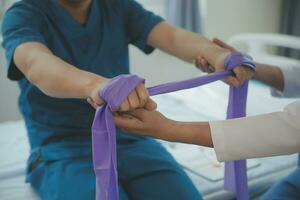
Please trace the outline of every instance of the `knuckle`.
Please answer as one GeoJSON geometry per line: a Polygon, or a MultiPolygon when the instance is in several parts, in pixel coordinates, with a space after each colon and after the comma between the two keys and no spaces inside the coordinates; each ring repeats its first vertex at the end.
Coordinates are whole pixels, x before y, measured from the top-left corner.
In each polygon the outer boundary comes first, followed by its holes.
{"type": "Polygon", "coordinates": [[[120,107],[120,110],[123,111],[128,111],[129,109],[129,107],[127,103],[123,103],[120,107]]]}
{"type": "Polygon", "coordinates": [[[140,100],[144,102],[148,99],[148,96],[145,92],[141,92],[139,95],[140,100]]]}
{"type": "Polygon", "coordinates": [[[130,100],[131,108],[137,108],[139,106],[139,102],[135,101],[137,100],[132,100],[131,102],[130,100]]]}

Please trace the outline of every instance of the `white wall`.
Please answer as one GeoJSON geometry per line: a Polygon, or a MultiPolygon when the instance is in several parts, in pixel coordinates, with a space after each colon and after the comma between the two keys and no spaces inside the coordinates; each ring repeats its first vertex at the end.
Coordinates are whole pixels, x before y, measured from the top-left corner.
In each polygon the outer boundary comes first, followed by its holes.
{"type": "MultiPolygon", "coordinates": [[[[202,0],[201,10],[204,10],[204,14],[205,18],[203,20],[204,35],[210,38],[216,37],[216,36],[226,41],[230,37],[235,34],[247,32],[278,32],[279,30],[280,12],[281,0],[202,0]]],[[[198,76],[199,72],[194,67],[170,57],[158,51],[150,56],[146,56],[134,49],[132,49],[131,54],[132,68],[132,72],[140,75],[146,78],[151,85],[172,80],[184,79],[193,76],[198,76]]],[[[152,10],[164,5],[165,1],[163,0],[138,0],[141,2],[148,8],[152,10]]],[[[163,8],[159,8],[158,11],[163,11],[163,8]]]]}
{"type": "Polygon", "coordinates": [[[279,28],[281,0],[205,0],[207,5],[207,15],[204,23],[205,35],[209,37],[213,37],[217,36],[222,38],[226,40],[233,35],[238,33],[251,32],[278,32],[279,28]]]}
{"type": "MultiPolygon", "coordinates": [[[[201,8],[206,9],[206,16],[204,20],[204,25],[205,35],[211,38],[217,36],[226,40],[232,35],[244,32],[278,32],[281,0],[205,0],[207,7],[201,8]]],[[[148,83],[151,85],[168,81],[188,78],[194,76],[198,76],[199,72],[192,66],[177,60],[158,51],[150,56],[145,56],[134,48],[131,48],[131,60],[132,72],[140,75],[146,78],[148,83]]],[[[20,118],[17,109],[17,101],[18,91],[16,84],[6,79],[6,71],[3,66],[3,58],[0,57],[0,121],[14,120],[20,118]]],[[[165,0],[138,0],[148,8],[154,10],[160,14],[164,14],[164,7],[165,0]]]]}

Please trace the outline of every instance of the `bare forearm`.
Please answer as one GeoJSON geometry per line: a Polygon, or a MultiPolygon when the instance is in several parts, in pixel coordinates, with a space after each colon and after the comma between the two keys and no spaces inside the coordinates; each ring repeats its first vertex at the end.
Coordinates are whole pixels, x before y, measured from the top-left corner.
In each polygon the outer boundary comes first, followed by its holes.
{"type": "Polygon", "coordinates": [[[257,63],[256,73],[255,74],[254,79],[262,82],[268,85],[269,86],[281,91],[283,91],[284,87],[284,78],[282,72],[278,67],[270,65],[257,63]]]}
{"type": "Polygon", "coordinates": [[[101,84],[104,80],[104,78],[98,76],[98,75],[81,70],[70,65],[66,63],[59,59],[49,55],[44,55],[32,63],[32,76],[29,72],[29,79],[38,87],[49,96],[60,98],[87,98],[91,92],[91,90],[101,84]],[[47,60],[47,62],[43,61],[47,60]]]}
{"type": "Polygon", "coordinates": [[[161,139],[170,141],[175,142],[179,142],[191,144],[194,144],[202,146],[213,147],[213,145],[209,123],[205,122],[181,122],[173,121],[168,129],[165,129],[166,132],[164,134],[160,134],[161,139]]]}
{"type": "Polygon", "coordinates": [[[229,50],[224,49],[214,44],[209,40],[201,35],[190,32],[183,29],[177,28],[166,23],[167,22],[163,22],[153,29],[149,37],[149,43],[153,46],[157,47],[170,54],[182,59],[183,60],[189,62],[194,62],[197,57],[204,57],[211,65],[215,66],[219,59],[223,60],[225,56],[229,53],[229,50]]]}
{"type": "Polygon", "coordinates": [[[206,59],[212,66],[216,66],[219,58],[223,60],[225,56],[229,53],[227,50],[221,48],[214,44],[206,38],[198,34],[193,33],[182,29],[178,29],[175,34],[173,43],[174,47],[172,48],[173,52],[170,53],[172,53],[176,56],[181,58],[186,61],[190,62],[194,62],[196,57],[202,57],[206,59]]]}
{"type": "Polygon", "coordinates": [[[17,66],[22,66],[19,67],[26,77],[30,81],[46,94],[53,97],[60,98],[87,98],[93,89],[98,85],[105,81],[105,78],[98,76],[98,75],[81,70],[65,62],[59,58],[55,56],[46,48],[42,46],[34,46],[30,53],[24,52],[24,49],[17,49],[15,55],[14,59],[17,66]]]}

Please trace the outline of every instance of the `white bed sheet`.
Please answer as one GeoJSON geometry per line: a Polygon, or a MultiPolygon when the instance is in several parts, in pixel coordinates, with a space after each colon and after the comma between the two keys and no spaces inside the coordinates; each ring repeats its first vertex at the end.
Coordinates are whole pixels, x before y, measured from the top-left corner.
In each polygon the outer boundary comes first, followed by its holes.
{"type": "Polygon", "coordinates": [[[25,126],[23,121],[16,122],[12,122],[2,123],[0,126],[0,161],[0,200],[19,200],[23,199],[34,200],[38,200],[39,198],[32,189],[29,184],[25,184],[25,174],[26,160],[29,154],[29,147],[27,139],[26,134],[25,126]]]}
{"type": "MultiPolygon", "coordinates": [[[[7,200],[30,199],[36,200],[39,199],[29,185],[24,183],[25,177],[25,165],[29,150],[24,123],[21,121],[0,124],[0,192],[0,200],[7,200]]],[[[159,105],[158,109],[169,117],[174,119],[186,121],[209,120],[221,119],[225,118],[228,90],[226,85],[219,82],[198,88],[155,97],[159,105]]],[[[233,197],[232,194],[223,190],[223,165],[217,162],[213,150],[206,148],[189,145],[174,143],[162,142],[166,147],[186,170],[188,174],[192,179],[199,189],[204,195],[206,199],[229,199],[233,197]]],[[[248,170],[249,182],[251,194],[256,195],[265,189],[277,179],[285,175],[295,168],[296,164],[296,155],[249,160],[248,170]]],[[[268,88],[256,83],[251,83],[248,107],[248,113],[252,115],[280,110],[292,100],[281,99],[277,99],[270,97],[268,88]]]]}

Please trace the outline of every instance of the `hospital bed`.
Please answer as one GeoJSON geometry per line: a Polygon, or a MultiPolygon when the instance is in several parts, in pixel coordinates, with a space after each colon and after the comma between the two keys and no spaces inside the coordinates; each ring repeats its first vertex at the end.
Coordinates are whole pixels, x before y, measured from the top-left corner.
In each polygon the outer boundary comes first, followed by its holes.
{"type": "MultiPolygon", "coordinates": [[[[0,165],[0,200],[7,200],[30,199],[36,200],[38,198],[32,190],[29,185],[24,183],[25,165],[29,150],[25,127],[23,121],[9,122],[0,124],[0,156],[1,160],[0,165]]],[[[155,99],[158,103],[160,111],[170,118],[185,121],[215,120],[224,118],[227,104],[228,86],[220,82],[194,89],[155,97],[155,99]]],[[[187,172],[206,199],[229,199],[233,197],[232,194],[223,190],[223,164],[217,162],[213,150],[206,148],[190,145],[175,143],[162,142],[166,147],[175,157],[187,172]]],[[[248,160],[248,175],[251,194],[255,196],[267,189],[275,180],[286,175],[294,169],[296,165],[296,155],[268,158],[248,160]]],[[[280,110],[292,100],[281,100],[270,97],[268,88],[253,81],[250,85],[250,91],[248,107],[248,114],[252,115],[280,110]]]]}
{"type": "MultiPolygon", "coordinates": [[[[0,124],[0,200],[14,200],[25,199],[40,200],[29,185],[24,183],[25,177],[25,164],[29,153],[29,149],[24,122],[22,121],[8,122],[0,124]]],[[[217,82],[205,86],[189,90],[154,97],[159,106],[158,109],[168,117],[178,120],[185,121],[218,120],[224,119],[226,115],[226,111],[228,95],[228,86],[221,82],[217,82]]],[[[209,200],[230,199],[234,198],[233,194],[223,190],[223,164],[218,162],[212,149],[191,145],[172,143],[161,141],[164,146],[168,149],[183,167],[205,198],[209,200]]],[[[283,156],[248,160],[248,174],[251,199],[255,199],[273,184],[277,180],[286,175],[296,168],[297,159],[297,155],[283,156]]],[[[254,115],[282,110],[284,106],[293,101],[293,99],[278,99],[270,96],[269,88],[257,82],[252,81],[249,88],[248,115],[254,115]]]]}

